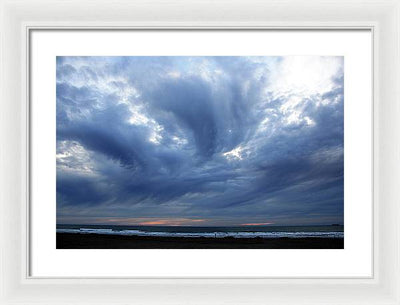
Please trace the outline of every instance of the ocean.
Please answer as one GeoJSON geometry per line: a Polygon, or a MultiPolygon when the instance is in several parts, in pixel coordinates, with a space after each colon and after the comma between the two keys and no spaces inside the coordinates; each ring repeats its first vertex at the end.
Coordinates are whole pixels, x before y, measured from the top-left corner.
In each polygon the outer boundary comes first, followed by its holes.
{"type": "Polygon", "coordinates": [[[291,238],[304,238],[309,237],[332,238],[344,238],[344,229],[343,225],[300,226],[245,226],[223,227],[201,227],[179,226],[131,226],[109,225],[86,225],[64,224],[57,224],[57,233],[95,234],[119,235],[128,236],[146,236],[169,237],[190,237],[194,238],[199,237],[222,238],[224,237],[245,238],[280,238],[284,237],[291,238]]]}

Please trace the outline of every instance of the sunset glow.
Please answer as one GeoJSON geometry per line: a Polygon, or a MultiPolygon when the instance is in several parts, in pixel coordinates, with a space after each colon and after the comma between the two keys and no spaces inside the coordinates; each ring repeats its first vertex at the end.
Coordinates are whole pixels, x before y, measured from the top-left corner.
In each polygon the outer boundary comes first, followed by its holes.
{"type": "Polygon", "coordinates": [[[112,218],[99,218],[95,220],[92,224],[100,223],[106,223],[118,225],[146,226],[187,226],[198,225],[206,220],[204,219],[199,219],[177,218],[173,218],[169,219],[165,218],[160,219],[156,218],[134,218],[114,217],[116,218],[110,217],[112,218]]]}
{"type": "Polygon", "coordinates": [[[249,223],[241,224],[241,226],[261,226],[273,224],[272,222],[267,222],[265,223],[249,223]]]}

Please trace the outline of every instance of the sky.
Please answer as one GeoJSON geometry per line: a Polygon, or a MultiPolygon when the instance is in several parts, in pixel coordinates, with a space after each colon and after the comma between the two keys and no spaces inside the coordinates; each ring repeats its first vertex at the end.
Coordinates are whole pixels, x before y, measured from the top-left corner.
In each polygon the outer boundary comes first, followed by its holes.
{"type": "Polygon", "coordinates": [[[83,57],[57,57],[57,157],[57,224],[165,225],[206,226],[308,225],[343,223],[344,125],[343,57],[295,56],[273,57],[83,57]]]}

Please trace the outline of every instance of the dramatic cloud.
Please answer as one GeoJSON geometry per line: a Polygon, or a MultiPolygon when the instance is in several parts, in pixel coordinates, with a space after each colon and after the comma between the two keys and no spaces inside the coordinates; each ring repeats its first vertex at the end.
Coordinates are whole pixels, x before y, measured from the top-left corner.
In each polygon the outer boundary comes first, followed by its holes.
{"type": "Polygon", "coordinates": [[[87,223],[193,225],[325,224],[343,223],[343,57],[294,56],[290,57],[57,57],[57,223],[87,223]]]}

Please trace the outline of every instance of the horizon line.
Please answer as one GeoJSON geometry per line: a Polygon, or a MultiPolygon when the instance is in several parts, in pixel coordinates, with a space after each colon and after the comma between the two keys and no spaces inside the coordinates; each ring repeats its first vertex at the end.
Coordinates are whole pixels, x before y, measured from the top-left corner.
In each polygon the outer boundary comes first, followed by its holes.
{"type": "Polygon", "coordinates": [[[263,225],[259,224],[249,224],[243,225],[245,224],[235,225],[180,225],[146,225],[136,224],[138,225],[132,224],[84,224],[62,223],[56,223],[56,226],[61,225],[85,226],[120,226],[143,227],[268,227],[278,227],[287,226],[285,227],[296,226],[344,226],[344,224],[342,223],[317,224],[294,224],[290,225],[280,224],[273,224],[271,225],[267,224],[263,225]]]}

